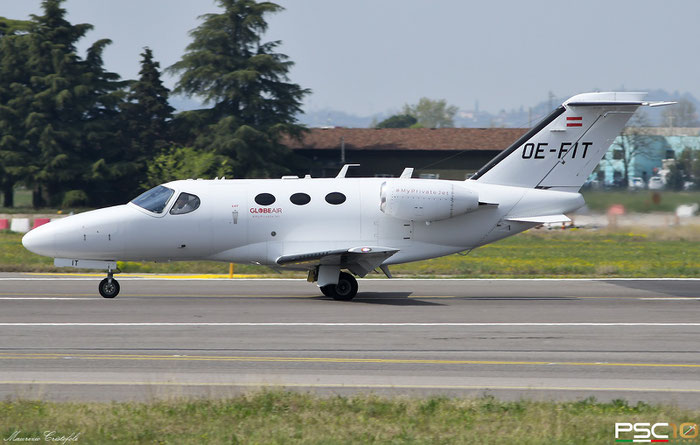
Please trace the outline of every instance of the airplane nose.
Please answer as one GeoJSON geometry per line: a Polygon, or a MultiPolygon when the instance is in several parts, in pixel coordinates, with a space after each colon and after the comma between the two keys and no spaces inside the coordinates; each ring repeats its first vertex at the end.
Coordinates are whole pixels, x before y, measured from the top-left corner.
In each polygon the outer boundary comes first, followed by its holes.
{"type": "Polygon", "coordinates": [[[55,239],[53,231],[50,227],[50,223],[34,229],[25,234],[22,239],[23,246],[28,250],[34,253],[45,256],[53,256],[55,248],[55,239]]]}

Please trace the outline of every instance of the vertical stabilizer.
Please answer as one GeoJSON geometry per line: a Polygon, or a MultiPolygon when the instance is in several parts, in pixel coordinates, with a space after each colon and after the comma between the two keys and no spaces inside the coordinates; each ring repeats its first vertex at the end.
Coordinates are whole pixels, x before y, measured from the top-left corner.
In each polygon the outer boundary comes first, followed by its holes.
{"type": "Polygon", "coordinates": [[[628,92],[608,92],[604,93],[587,93],[574,96],[565,102],[508,148],[502,152],[475,174],[471,179],[491,184],[571,191],[578,191],[595,168],[638,107],[644,105],[664,105],[668,103],[653,103],[643,102],[646,93],[628,92]]]}

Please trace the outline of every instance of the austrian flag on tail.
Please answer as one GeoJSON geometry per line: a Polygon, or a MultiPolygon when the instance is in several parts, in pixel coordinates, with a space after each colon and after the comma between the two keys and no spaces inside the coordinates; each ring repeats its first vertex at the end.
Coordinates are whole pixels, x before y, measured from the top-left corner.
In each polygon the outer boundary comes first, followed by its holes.
{"type": "Polygon", "coordinates": [[[578,116],[580,117],[568,117],[566,118],[567,122],[567,127],[581,127],[582,125],[582,117],[578,116]]]}

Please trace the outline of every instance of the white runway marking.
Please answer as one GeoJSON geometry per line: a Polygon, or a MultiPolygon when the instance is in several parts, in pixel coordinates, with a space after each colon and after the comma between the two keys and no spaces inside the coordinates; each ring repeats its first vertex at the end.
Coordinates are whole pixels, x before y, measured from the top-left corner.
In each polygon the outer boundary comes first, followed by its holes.
{"type": "Polygon", "coordinates": [[[67,281],[93,281],[97,279],[97,277],[90,278],[66,277],[54,277],[50,278],[38,277],[27,278],[23,277],[12,277],[8,278],[0,278],[0,281],[54,281],[58,280],[67,281]]]}
{"type": "Polygon", "coordinates": [[[0,300],[93,300],[96,298],[84,297],[0,297],[0,300]]]}
{"type": "MultiPolygon", "coordinates": [[[[604,282],[619,281],[700,281],[700,278],[684,278],[663,277],[659,278],[437,278],[433,279],[417,278],[392,278],[390,281],[439,281],[462,282],[482,282],[487,281],[510,282],[581,282],[600,281],[604,282]]],[[[99,276],[90,277],[62,276],[58,275],[50,277],[1,277],[0,281],[54,281],[58,280],[67,281],[93,281],[100,278],[99,276]]],[[[278,281],[305,282],[304,278],[214,278],[209,278],[197,277],[189,278],[178,276],[176,280],[209,281],[278,281]]],[[[122,275],[117,277],[120,280],[150,280],[154,281],[163,280],[172,280],[173,278],[158,276],[151,277],[145,276],[137,276],[131,277],[127,275],[122,275]]],[[[360,281],[388,281],[382,278],[365,278],[360,281]]]]}
{"type": "MultiPolygon", "coordinates": [[[[0,297],[0,300],[12,300],[16,301],[29,300],[41,300],[62,301],[62,300],[103,301],[95,297],[28,297],[18,296],[16,297],[0,297]]],[[[633,299],[647,301],[700,301],[700,297],[637,297],[635,298],[625,298],[629,300],[633,299]]],[[[456,296],[412,296],[413,299],[460,298],[456,296]]],[[[232,295],[224,296],[231,298],[237,297],[242,298],[257,298],[268,297],[263,295],[232,295]]],[[[220,295],[200,295],[203,297],[223,297],[220,295]]],[[[179,298],[183,298],[183,296],[174,295],[171,297],[179,298]]],[[[580,297],[572,296],[567,298],[588,298],[586,297],[580,297]]],[[[294,297],[305,298],[308,296],[303,295],[294,297]]],[[[155,296],[169,296],[167,295],[148,295],[152,297],[155,296]]],[[[134,297],[145,297],[142,295],[137,295],[134,297]]],[[[466,298],[473,298],[471,297],[463,297],[466,298]]]]}
{"type": "Polygon", "coordinates": [[[465,323],[458,322],[432,323],[410,322],[401,323],[341,322],[7,322],[0,323],[0,327],[14,327],[29,326],[40,327],[44,326],[51,327],[167,327],[201,326],[222,327],[700,327],[700,322],[534,322],[512,323],[485,322],[465,323]]]}
{"type": "Polygon", "coordinates": [[[658,301],[700,301],[700,298],[694,297],[640,297],[639,300],[658,301]]]}

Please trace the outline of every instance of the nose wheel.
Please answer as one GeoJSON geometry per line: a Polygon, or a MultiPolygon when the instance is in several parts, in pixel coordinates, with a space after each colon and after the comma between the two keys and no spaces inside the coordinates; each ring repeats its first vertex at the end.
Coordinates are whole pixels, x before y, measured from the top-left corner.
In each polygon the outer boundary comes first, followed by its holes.
{"type": "Polygon", "coordinates": [[[113,278],[113,274],[110,270],[108,273],[108,277],[102,280],[99,285],[98,288],[100,295],[105,298],[114,298],[118,295],[120,290],[120,286],[117,280],[113,278]]]}

